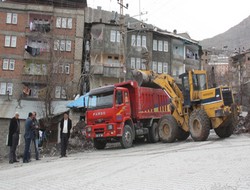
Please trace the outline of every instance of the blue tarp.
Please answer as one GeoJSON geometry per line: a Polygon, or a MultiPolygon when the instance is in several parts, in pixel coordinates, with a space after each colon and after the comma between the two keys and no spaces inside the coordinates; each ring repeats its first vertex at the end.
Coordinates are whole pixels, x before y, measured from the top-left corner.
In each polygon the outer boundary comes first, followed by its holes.
{"type": "Polygon", "coordinates": [[[68,108],[81,108],[85,107],[86,109],[88,102],[88,97],[89,93],[85,93],[87,94],[81,96],[77,99],[73,101],[68,104],[67,105],[68,108]]]}

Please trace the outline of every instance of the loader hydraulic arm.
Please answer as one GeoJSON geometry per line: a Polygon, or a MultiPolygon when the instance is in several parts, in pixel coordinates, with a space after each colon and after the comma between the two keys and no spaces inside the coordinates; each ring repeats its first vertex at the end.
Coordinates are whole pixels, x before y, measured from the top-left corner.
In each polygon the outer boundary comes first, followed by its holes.
{"type": "Polygon", "coordinates": [[[134,79],[139,83],[137,84],[146,86],[152,84],[152,83],[157,85],[162,88],[169,97],[171,100],[171,105],[174,109],[170,111],[180,125],[182,126],[184,130],[188,131],[188,125],[187,121],[184,116],[183,109],[183,102],[184,100],[183,95],[180,89],[176,83],[175,82],[174,78],[167,74],[157,74],[152,71],[147,71],[137,70],[132,72],[134,79]]]}

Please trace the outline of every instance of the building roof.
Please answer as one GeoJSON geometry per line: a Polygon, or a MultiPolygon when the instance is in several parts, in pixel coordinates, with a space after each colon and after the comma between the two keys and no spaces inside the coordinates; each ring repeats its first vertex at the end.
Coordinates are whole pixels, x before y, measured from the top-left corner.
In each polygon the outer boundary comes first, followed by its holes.
{"type": "MultiPolygon", "coordinates": [[[[0,102],[0,108],[1,106],[0,113],[0,118],[3,118],[8,119],[14,117],[15,112],[18,112],[19,114],[19,118],[21,119],[25,119],[28,117],[28,113],[33,111],[37,112],[37,119],[40,119],[44,117],[44,102],[40,101],[28,100],[21,100],[19,103],[16,99],[10,100],[5,100],[1,99],[0,102]]],[[[59,100],[61,101],[53,101],[52,103],[52,107],[53,115],[57,115],[67,111],[70,109],[66,107],[67,105],[70,101],[65,101],[59,100]]]]}
{"type": "Polygon", "coordinates": [[[48,5],[57,7],[72,8],[83,8],[87,7],[87,0],[5,0],[8,2],[20,3],[31,4],[44,5],[48,5]]]}

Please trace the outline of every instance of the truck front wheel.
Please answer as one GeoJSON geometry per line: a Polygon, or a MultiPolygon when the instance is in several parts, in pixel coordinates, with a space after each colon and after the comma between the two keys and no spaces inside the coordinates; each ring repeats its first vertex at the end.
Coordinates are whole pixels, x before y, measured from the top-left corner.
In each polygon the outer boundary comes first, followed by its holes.
{"type": "Polygon", "coordinates": [[[104,139],[94,139],[94,147],[99,150],[104,149],[106,147],[107,141],[104,139]]]}
{"type": "Polygon", "coordinates": [[[177,137],[178,131],[178,126],[177,122],[173,116],[171,115],[166,115],[162,117],[159,122],[159,137],[162,142],[166,143],[171,143],[175,141],[177,137]]]}
{"type": "Polygon", "coordinates": [[[207,140],[208,137],[210,132],[210,121],[205,111],[203,110],[194,110],[191,114],[190,118],[189,119],[189,124],[190,132],[191,136],[194,141],[203,141],[207,140]]]}
{"type": "Polygon", "coordinates": [[[122,148],[130,148],[132,146],[133,140],[133,136],[131,127],[129,125],[125,125],[124,127],[123,134],[120,140],[120,145],[121,143],[122,148]]]}

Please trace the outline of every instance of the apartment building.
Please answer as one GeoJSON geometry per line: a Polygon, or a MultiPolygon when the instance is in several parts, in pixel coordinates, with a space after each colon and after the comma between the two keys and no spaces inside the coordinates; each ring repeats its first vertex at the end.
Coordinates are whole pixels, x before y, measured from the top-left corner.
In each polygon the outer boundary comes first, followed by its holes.
{"type": "Polygon", "coordinates": [[[81,85],[79,79],[82,73],[82,60],[84,27],[84,9],[87,5],[86,0],[10,0],[0,1],[0,93],[0,106],[5,109],[0,110],[0,124],[5,127],[0,128],[1,134],[5,135],[0,138],[4,141],[8,132],[8,126],[9,118],[13,117],[14,113],[18,111],[23,122],[27,117],[28,112],[37,111],[38,117],[43,119],[44,115],[42,110],[44,106],[39,102],[48,100],[49,106],[52,108],[48,115],[55,115],[64,111],[67,99],[72,99],[74,94],[80,93],[81,85]]]}
{"type": "Polygon", "coordinates": [[[53,83],[54,90],[53,95],[53,99],[66,99],[72,96],[72,92],[76,93],[79,88],[79,78],[81,74],[83,34],[84,7],[87,5],[81,1],[60,1],[60,3],[53,3],[53,1],[32,1],[10,0],[1,3],[0,12],[1,19],[0,26],[0,43],[2,44],[0,47],[0,62],[2,67],[0,71],[1,80],[0,91],[0,96],[9,95],[14,99],[38,99],[40,91],[53,83]],[[70,85],[70,89],[66,88],[70,85]]]}
{"type": "Polygon", "coordinates": [[[120,15],[116,12],[103,11],[100,6],[96,9],[87,8],[85,16],[85,41],[87,52],[85,58],[86,76],[88,76],[89,80],[85,77],[88,82],[89,88],[93,88],[104,85],[131,79],[131,69],[149,69],[159,73],[168,73],[175,77],[178,82],[179,80],[178,75],[190,69],[201,69],[201,56],[202,54],[201,47],[197,41],[191,39],[188,34],[179,34],[175,31],[173,33],[159,29],[150,24],[143,23],[134,18],[132,18],[128,15],[124,15],[124,28],[121,28],[120,15]],[[124,41],[122,41],[121,34],[121,30],[124,35],[124,41]]]}

